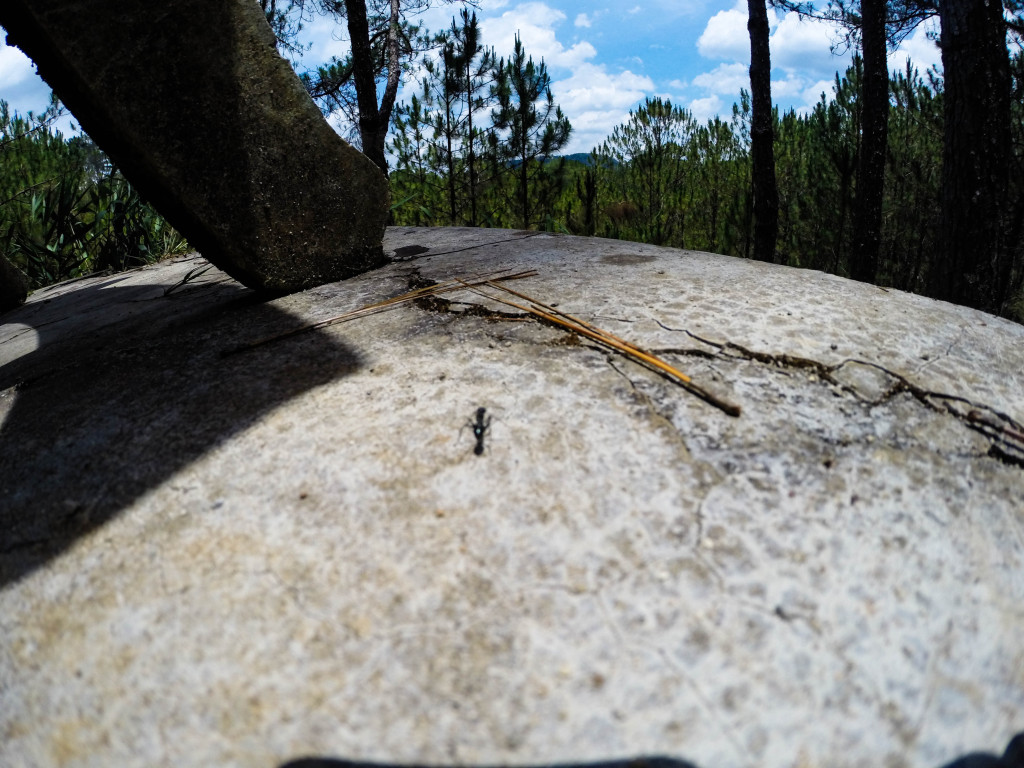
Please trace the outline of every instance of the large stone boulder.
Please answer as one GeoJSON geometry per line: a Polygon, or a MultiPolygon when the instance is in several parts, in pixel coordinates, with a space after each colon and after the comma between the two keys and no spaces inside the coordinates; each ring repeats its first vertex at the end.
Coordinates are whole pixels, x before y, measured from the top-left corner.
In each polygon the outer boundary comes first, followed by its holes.
{"type": "Polygon", "coordinates": [[[5,0],[0,5],[0,24],[8,31],[8,43],[21,47],[82,125],[130,179],[207,258],[247,286],[285,293],[351,276],[383,263],[381,243],[389,206],[388,182],[381,171],[331,130],[289,66],[275,51],[273,34],[254,0],[137,0],[113,3],[108,0],[5,0]]]}
{"type": "Polygon", "coordinates": [[[0,254],[0,314],[23,304],[28,295],[28,281],[20,271],[0,254]]]}
{"type": "Polygon", "coordinates": [[[227,765],[269,768],[307,755],[425,765],[534,765],[661,754],[713,767],[935,768],[969,751],[999,752],[1024,725],[1024,327],[984,313],[815,272],[617,241],[486,230],[391,230],[384,245],[405,260],[363,276],[263,303],[216,270],[199,275],[195,258],[38,292],[0,324],[0,765],[227,765]],[[738,418],[610,349],[466,290],[331,324],[353,310],[422,286],[506,270],[538,272],[508,286],[652,351],[718,398],[743,408],[738,418]]]}

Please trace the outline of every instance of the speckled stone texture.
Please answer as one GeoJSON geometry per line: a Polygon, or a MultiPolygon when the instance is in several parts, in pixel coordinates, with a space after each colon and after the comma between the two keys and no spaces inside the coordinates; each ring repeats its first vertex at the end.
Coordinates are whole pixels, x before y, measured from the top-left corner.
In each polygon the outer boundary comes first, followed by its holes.
{"type": "Polygon", "coordinates": [[[307,755],[418,764],[541,764],[659,754],[708,767],[935,767],[971,751],[999,752],[1024,725],[1024,328],[979,312],[831,276],[725,257],[621,242],[506,231],[395,229],[384,246],[405,259],[379,271],[266,303],[214,270],[174,289],[198,258],[39,292],[0,325],[0,765],[184,765],[277,766],[307,755]],[[469,292],[318,328],[234,354],[225,352],[434,282],[508,269],[539,272],[511,286],[657,353],[714,393],[743,407],[737,419],[617,354],[469,292]],[[493,418],[479,457],[469,423],[480,406],[493,418]]]}
{"type": "Polygon", "coordinates": [[[389,208],[388,183],[379,169],[332,131],[286,61],[276,53],[272,31],[254,0],[175,0],[115,2],[108,0],[4,0],[0,5],[0,21],[11,44],[21,47],[36,63],[40,73],[90,134],[139,190],[211,261],[249,287],[285,293],[345,278],[383,264],[381,243],[389,208]]]}

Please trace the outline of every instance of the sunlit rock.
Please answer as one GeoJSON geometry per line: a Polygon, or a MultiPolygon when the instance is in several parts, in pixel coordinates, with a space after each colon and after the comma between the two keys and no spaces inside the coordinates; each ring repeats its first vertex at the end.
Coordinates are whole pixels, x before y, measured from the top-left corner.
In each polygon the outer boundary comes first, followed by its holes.
{"type": "Polygon", "coordinates": [[[980,312],[815,272],[624,242],[493,230],[399,229],[384,244],[400,261],[373,273],[264,303],[216,270],[198,275],[196,257],[64,287],[5,316],[0,331],[0,764],[278,766],[308,755],[424,765],[538,765],[660,754],[702,766],[896,766],[935,768],[971,751],[1000,753],[1020,726],[1024,704],[1024,328],[980,312]],[[524,306],[541,302],[655,354],[715,398],[742,408],[738,418],[611,348],[472,291],[448,292],[353,315],[355,311],[418,288],[533,270],[536,275],[505,283],[528,299],[484,288],[524,306]]]}

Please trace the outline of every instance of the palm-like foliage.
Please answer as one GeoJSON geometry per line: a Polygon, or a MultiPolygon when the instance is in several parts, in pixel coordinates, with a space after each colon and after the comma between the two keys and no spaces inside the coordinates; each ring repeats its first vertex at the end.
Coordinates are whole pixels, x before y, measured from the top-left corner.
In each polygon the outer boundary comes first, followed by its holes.
{"type": "Polygon", "coordinates": [[[85,136],[66,140],[51,128],[58,111],[57,105],[39,117],[11,115],[6,104],[0,100],[0,254],[26,274],[33,288],[99,270],[121,270],[153,261],[166,253],[183,251],[188,245],[107,161],[105,157],[85,136]]]}

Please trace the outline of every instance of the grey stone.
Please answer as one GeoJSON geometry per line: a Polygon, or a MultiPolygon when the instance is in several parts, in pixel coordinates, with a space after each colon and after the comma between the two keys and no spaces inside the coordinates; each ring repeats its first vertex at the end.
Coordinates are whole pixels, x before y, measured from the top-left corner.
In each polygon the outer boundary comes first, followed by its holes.
{"type": "Polygon", "coordinates": [[[706,767],[875,766],[933,768],[974,750],[998,753],[1020,727],[1024,703],[1024,429],[1024,328],[984,313],[815,272],[623,242],[498,231],[395,229],[384,246],[404,260],[366,275],[266,302],[214,270],[165,293],[199,264],[196,257],[35,293],[0,324],[0,765],[278,765],[308,755],[421,764],[536,764],[660,754],[706,767]],[[660,354],[708,390],[743,407],[735,419],[632,361],[469,292],[331,325],[331,318],[422,284],[502,270],[538,270],[514,288],[660,354]],[[469,423],[480,406],[493,418],[479,457],[469,423]],[[311,330],[233,353],[240,346],[317,322],[311,330]]]}
{"type": "Polygon", "coordinates": [[[28,292],[28,282],[24,275],[4,257],[0,254],[0,313],[4,312],[19,306],[25,302],[28,292]]]}
{"type": "Polygon", "coordinates": [[[337,136],[320,114],[286,61],[276,53],[272,34],[257,4],[249,0],[166,0],[162,2],[111,3],[106,0],[5,0],[0,6],[0,23],[8,32],[8,42],[22,48],[87,131],[131,180],[208,259],[247,286],[286,293],[358,274],[383,263],[381,244],[390,197],[384,175],[364,156],[337,136]]]}

